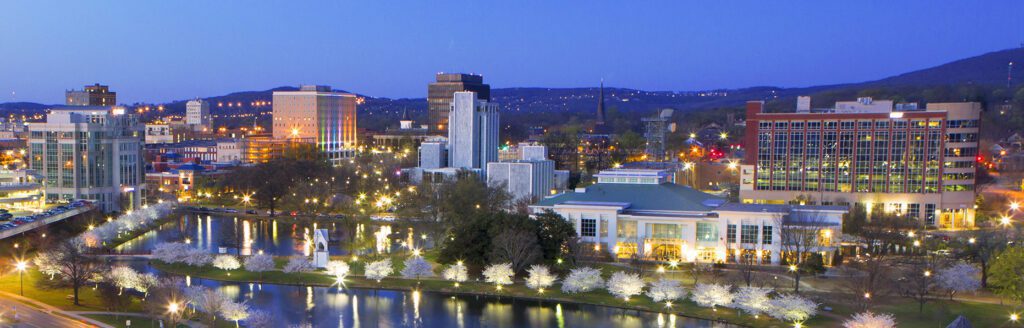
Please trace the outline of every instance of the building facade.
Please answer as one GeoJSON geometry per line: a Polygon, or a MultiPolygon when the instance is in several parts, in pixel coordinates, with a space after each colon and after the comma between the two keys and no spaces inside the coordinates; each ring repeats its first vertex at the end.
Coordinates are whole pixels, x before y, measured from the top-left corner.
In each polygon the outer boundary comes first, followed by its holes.
{"type": "Polygon", "coordinates": [[[47,199],[51,201],[70,201],[78,199],[86,199],[95,202],[103,211],[110,212],[136,208],[142,204],[145,185],[143,177],[145,164],[143,158],[143,126],[134,115],[124,113],[124,109],[90,106],[71,106],[51,109],[45,123],[29,123],[30,167],[44,177],[47,199]]]}
{"type": "Polygon", "coordinates": [[[45,201],[46,201],[43,177],[32,170],[18,169],[20,170],[0,170],[0,208],[11,210],[16,210],[38,212],[45,208],[45,201]]]}
{"type": "Polygon", "coordinates": [[[834,206],[800,206],[727,203],[725,199],[669,182],[670,174],[656,170],[605,170],[598,174],[598,183],[575,191],[545,198],[530,208],[535,214],[550,209],[573,223],[579,236],[595,250],[606,252],[617,258],[641,257],[648,260],[664,261],[726,263],[744,260],[760,264],[778,264],[783,257],[802,254],[792,254],[795,248],[786,244],[787,229],[805,229],[816,236],[813,246],[802,248],[802,252],[819,253],[829,263],[838,245],[845,208],[834,206]]]}
{"type": "Polygon", "coordinates": [[[483,83],[483,77],[479,75],[455,73],[438,73],[436,76],[436,81],[428,85],[428,117],[431,130],[439,131],[443,131],[447,129],[449,124],[449,116],[455,92],[470,91],[475,92],[479,100],[490,101],[490,86],[483,83]]]}
{"type": "Polygon", "coordinates": [[[914,104],[894,104],[890,101],[877,101],[862,97],[855,102],[837,102],[835,108],[816,110],[809,109],[810,100],[802,101],[796,112],[782,113],[763,113],[763,102],[747,102],[746,153],[740,176],[740,197],[743,203],[780,204],[794,203],[849,206],[860,203],[870,213],[884,212],[921,220],[925,225],[945,229],[969,228],[974,226],[975,175],[981,105],[977,103],[932,103],[921,109],[914,104]]]}
{"type": "Polygon", "coordinates": [[[481,100],[475,92],[455,92],[449,121],[450,125],[448,143],[448,166],[456,168],[477,169],[486,170],[486,163],[498,161],[498,156],[500,123],[497,104],[481,100]]]}
{"type": "Polygon", "coordinates": [[[212,117],[210,113],[210,104],[204,100],[198,99],[187,101],[186,106],[186,112],[185,123],[190,126],[196,131],[212,131],[212,117]]]}
{"type": "Polygon", "coordinates": [[[66,106],[113,106],[117,105],[116,98],[116,92],[109,91],[109,87],[105,85],[102,85],[98,84],[84,86],[83,90],[69,90],[65,92],[66,106]]]}
{"type": "Polygon", "coordinates": [[[331,91],[330,86],[303,86],[297,91],[274,91],[273,96],[273,139],[308,140],[316,145],[318,149],[326,153],[328,158],[334,162],[353,156],[358,145],[356,108],[359,101],[358,97],[352,94],[331,91]]]}
{"type": "Polygon", "coordinates": [[[149,144],[170,143],[174,142],[174,135],[171,126],[167,124],[145,124],[145,143],[149,144]]]}

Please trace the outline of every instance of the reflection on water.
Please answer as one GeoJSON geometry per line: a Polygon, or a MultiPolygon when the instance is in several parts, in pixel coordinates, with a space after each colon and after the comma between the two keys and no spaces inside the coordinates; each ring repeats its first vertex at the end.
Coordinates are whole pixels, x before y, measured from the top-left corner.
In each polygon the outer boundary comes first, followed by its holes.
{"type": "Polygon", "coordinates": [[[672,315],[594,306],[472,296],[453,296],[438,293],[359,289],[337,290],[337,288],[227,283],[193,278],[194,283],[218,289],[239,300],[246,300],[253,308],[269,312],[276,321],[275,327],[303,326],[322,327],[568,327],[621,327],[630,328],[653,327],[729,327],[722,324],[672,315]]]}
{"type": "Polygon", "coordinates": [[[362,252],[376,251],[387,252],[409,248],[409,245],[424,244],[428,240],[415,240],[412,228],[406,227],[393,229],[391,225],[374,225],[358,224],[349,229],[343,224],[331,222],[320,223],[284,218],[265,220],[198,214],[185,214],[180,217],[117,247],[115,251],[121,253],[146,253],[160,242],[185,242],[214,253],[226,252],[250,255],[261,252],[278,256],[301,255],[309,256],[311,248],[313,231],[317,229],[327,229],[330,242],[328,246],[331,255],[341,255],[352,254],[349,249],[354,247],[362,252]]]}

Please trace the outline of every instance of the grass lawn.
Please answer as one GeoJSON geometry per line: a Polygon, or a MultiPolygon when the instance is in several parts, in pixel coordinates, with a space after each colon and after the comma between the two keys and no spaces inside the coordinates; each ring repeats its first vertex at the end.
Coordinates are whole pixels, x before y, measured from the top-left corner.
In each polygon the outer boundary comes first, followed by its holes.
{"type": "MultiPolygon", "coordinates": [[[[888,313],[894,315],[899,327],[921,328],[930,327],[944,327],[954,320],[958,315],[965,315],[974,327],[1023,327],[1019,322],[1015,324],[1009,321],[1009,316],[1013,310],[1012,306],[975,302],[940,300],[932,300],[925,304],[923,313],[919,313],[918,303],[913,300],[896,296],[893,296],[873,306],[870,310],[877,313],[888,313]]],[[[826,300],[827,305],[832,306],[835,314],[847,318],[862,311],[859,307],[854,307],[847,304],[832,304],[826,300]]],[[[812,326],[823,326],[814,322],[823,317],[820,316],[808,322],[812,326]]]]}
{"type": "MultiPolygon", "coordinates": [[[[151,327],[156,328],[161,326],[158,321],[153,319],[135,316],[122,316],[89,314],[83,316],[94,319],[117,328],[128,328],[126,320],[131,320],[131,327],[140,328],[149,328],[151,327]]],[[[188,328],[188,326],[180,323],[177,328],[188,328]]]]}
{"type": "MultiPolygon", "coordinates": [[[[47,287],[50,278],[33,269],[29,269],[24,275],[24,296],[61,309],[72,311],[107,311],[92,285],[82,287],[79,291],[80,306],[74,305],[70,297],[73,293],[71,288],[57,287],[47,287]]],[[[9,293],[18,294],[20,290],[19,277],[17,273],[8,273],[0,275],[0,289],[9,293]]],[[[133,300],[126,310],[128,312],[141,312],[142,308],[138,300],[133,300]]]]}

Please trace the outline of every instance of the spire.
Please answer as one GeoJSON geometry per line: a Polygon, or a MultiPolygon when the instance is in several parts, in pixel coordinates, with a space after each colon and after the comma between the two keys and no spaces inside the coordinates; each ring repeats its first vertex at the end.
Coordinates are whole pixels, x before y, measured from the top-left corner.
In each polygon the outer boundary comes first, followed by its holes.
{"type": "Polygon", "coordinates": [[[603,83],[603,77],[601,80],[599,92],[597,112],[596,115],[596,124],[600,125],[604,124],[605,118],[604,100],[603,83]]]}
{"type": "Polygon", "coordinates": [[[410,120],[409,115],[407,109],[408,108],[403,108],[403,111],[402,115],[401,120],[406,121],[410,120]]]}

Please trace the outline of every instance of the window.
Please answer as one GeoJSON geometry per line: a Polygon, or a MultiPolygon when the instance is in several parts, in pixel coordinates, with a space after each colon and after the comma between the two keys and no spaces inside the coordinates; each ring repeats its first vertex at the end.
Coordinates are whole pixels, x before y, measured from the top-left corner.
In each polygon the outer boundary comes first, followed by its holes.
{"type": "Polygon", "coordinates": [[[772,244],[773,232],[773,227],[771,226],[762,226],[762,244],[772,244]]]}
{"type": "Polygon", "coordinates": [[[727,242],[736,242],[736,235],[737,231],[736,229],[736,225],[732,224],[728,224],[730,225],[727,225],[727,242]]]}
{"type": "Polygon", "coordinates": [[[718,237],[717,226],[713,223],[706,223],[698,222],[696,227],[697,239],[699,241],[717,241],[718,237]]]}
{"type": "Polygon", "coordinates": [[[680,239],[681,235],[680,230],[677,225],[673,224],[652,224],[651,226],[652,238],[676,239],[680,239]]]}
{"type": "Polygon", "coordinates": [[[908,204],[908,208],[907,213],[908,218],[917,219],[920,217],[920,204],[914,203],[910,203],[912,204],[908,204]]]}
{"type": "Polygon", "coordinates": [[[581,219],[581,236],[586,237],[595,237],[596,233],[597,223],[595,219],[587,219],[583,218],[585,219],[581,219]]]}
{"type": "Polygon", "coordinates": [[[617,224],[617,237],[621,239],[628,239],[637,237],[637,222],[632,220],[620,220],[617,224]]]}
{"type": "Polygon", "coordinates": [[[743,225],[741,233],[741,243],[756,243],[758,236],[758,226],[754,225],[743,225]]]}
{"type": "Polygon", "coordinates": [[[934,225],[935,223],[936,209],[936,205],[934,204],[925,204],[925,221],[926,225],[934,225]]]}

